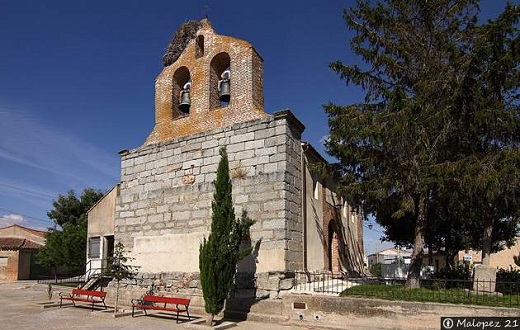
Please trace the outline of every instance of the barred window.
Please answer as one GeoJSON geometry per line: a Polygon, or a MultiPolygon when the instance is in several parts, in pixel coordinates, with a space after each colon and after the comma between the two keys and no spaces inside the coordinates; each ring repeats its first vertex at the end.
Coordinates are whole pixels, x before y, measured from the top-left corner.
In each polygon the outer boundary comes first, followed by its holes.
{"type": "Polygon", "coordinates": [[[100,237],[93,237],[89,239],[89,258],[100,258],[100,237]]]}

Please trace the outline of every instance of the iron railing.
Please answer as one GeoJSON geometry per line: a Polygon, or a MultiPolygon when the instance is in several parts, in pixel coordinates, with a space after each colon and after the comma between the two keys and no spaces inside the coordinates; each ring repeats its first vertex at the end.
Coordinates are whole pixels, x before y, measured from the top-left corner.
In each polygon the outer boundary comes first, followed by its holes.
{"type": "Polygon", "coordinates": [[[348,277],[341,273],[323,272],[295,272],[295,280],[294,291],[297,291],[311,293],[321,293],[338,294],[351,287],[352,282],[349,281],[348,277]]]}
{"type": "Polygon", "coordinates": [[[39,275],[37,279],[37,283],[42,284],[59,284],[72,283],[76,283],[80,284],[85,283],[85,275],[75,275],[77,276],[69,275],[61,275],[51,276],[39,275]]]}
{"type": "Polygon", "coordinates": [[[398,278],[366,277],[352,278],[340,273],[322,272],[295,272],[295,284],[293,290],[297,292],[330,294],[354,297],[361,297],[396,300],[466,304],[509,307],[520,307],[520,282],[505,281],[442,279],[419,279],[420,289],[409,289],[405,288],[406,279],[398,278]]]}
{"type": "MultiPolygon", "coordinates": [[[[40,275],[37,279],[37,283],[42,284],[58,284],[73,283],[84,284],[94,277],[99,277],[107,267],[93,267],[90,259],[85,266],[85,270],[84,273],[74,274],[57,274],[53,276],[48,276],[40,275]]],[[[101,260],[101,265],[106,265],[105,258],[101,260]]]]}

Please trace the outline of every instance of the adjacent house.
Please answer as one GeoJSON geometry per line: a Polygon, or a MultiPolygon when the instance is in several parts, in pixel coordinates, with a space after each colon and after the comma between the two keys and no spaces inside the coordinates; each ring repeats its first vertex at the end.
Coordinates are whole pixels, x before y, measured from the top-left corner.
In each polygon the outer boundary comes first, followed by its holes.
{"type": "Polygon", "coordinates": [[[399,248],[388,248],[374,253],[367,256],[368,268],[375,264],[409,264],[411,258],[412,252],[408,250],[399,248]]]}
{"type": "MultiPolygon", "coordinates": [[[[503,269],[520,269],[520,268],[515,262],[514,257],[520,257],[520,236],[515,237],[515,244],[508,248],[507,247],[501,250],[490,255],[490,266],[498,269],[502,268],[503,269]]],[[[457,256],[458,261],[468,261],[472,264],[481,264],[482,260],[482,251],[477,251],[470,250],[466,251],[460,251],[457,256]]]]}
{"type": "Polygon", "coordinates": [[[32,229],[17,225],[12,225],[6,227],[0,228],[0,280],[22,280],[35,278],[35,255],[40,247],[45,244],[45,232],[32,229]]]}
{"type": "Polygon", "coordinates": [[[119,193],[119,185],[116,185],[101,199],[97,203],[93,205],[87,213],[88,217],[87,240],[87,260],[86,267],[87,277],[95,273],[99,273],[102,269],[106,267],[108,259],[113,256],[114,246],[114,230],[115,208],[116,198],[119,193]]]}
{"type": "MultiPolygon", "coordinates": [[[[411,251],[393,248],[379,251],[367,256],[368,268],[377,263],[382,264],[382,275],[385,277],[405,277],[411,257],[411,251]]],[[[497,252],[491,254],[490,259],[490,266],[499,269],[520,269],[513,258],[520,257],[520,236],[516,236],[515,244],[508,248],[507,247],[497,252]]],[[[431,255],[426,248],[423,258],[423,267],[426,271],[431,272],[446,267],[445,257],[442,251],[434,251],[431,255]]],[[[454,264],[467,263],[471,265],[479,265],[482,261],[482,251],[464,250],[459,252],[455,257],[454,264]]]]}
{"type": "MultiPolygon", "coordinates": [[[[520,269],[520,268],[515,262],[514,257],[520,257],[520,236],[515,237],[515,242],[510,248],[506,247],[503,249],[490,255],[490,266],[499,269],[520,269]]],[[[473,250],[461,250],[455,257],[455,264],[466,262],[472,265],[477,265],[482,263],[482,252],[473,250]]],[[[443,254],[439,252],[435,252],[432,258],[432,261],[429,260],[428,255],[425,256],[423,263],[433,265],[437,269],[445,267],[445,258],[443,254]]]]}
{"type": "Polygon", "coordinates": [[[236,216],[247,216],[255,221],[245,245],[253,248],[253,253],[239,264],[236,286],[252,297],[277,297],[279,293],[292,287],[291,281],[299,272],[324,271],[354,275],[363,272],[362,217],[335,192],[336,185],[333,176],[315,174],[310,165],[327,161],[301,136],[306,127],[289,109],[267,114],[264,109],[263,86],[263,59],[251,44],[246,41],[216,33],[207,19],[185,22],[178,30],[169,47],[164,68],[155,81],[155,125],[143,144],[137,148],[121,151],[121,182],[88,212],[88,260],[99,265],[108,256],[115,242],[122,242],[140,273],[140,285],[145,286],[153,282],[173,290],[197,290],[199,245],[208,236],[211,222],[211,208],[220,148],[225,147],[228,153],[233,189],[233,199],[236,216]]]}

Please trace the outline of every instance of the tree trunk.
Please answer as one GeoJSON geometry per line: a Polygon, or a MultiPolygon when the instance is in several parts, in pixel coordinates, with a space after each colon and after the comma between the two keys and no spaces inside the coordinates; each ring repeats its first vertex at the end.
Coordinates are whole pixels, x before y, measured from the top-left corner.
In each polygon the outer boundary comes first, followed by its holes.
{"type": "Polygon", "coordinates": [[[116,293],[115,302],[114,311],[114,315],[117,314],[118,308],[119,291],[120,286],[120,282],[118,281],[117,280],[116,293]]]}
{"type": "Polygon", "coordinates": [[[407,278],[406,287],[411,289],[420,287],[420,273],[422,266],[423,253],[423,249],[425,242],[426,216],[426,197],[420,196],[418,199],[417,211],[416,216],[414,236],[413,253],[412,253],[410,265],[407,278]]]}
{"type": "Polygon", "coordinates": [[[458,251],[453,251],[452,249],[446,248],[445,253],[445,264],[447,268],[453,268],[455,265],[455,256],[457,255],[458,251]]]}
{"type": "Polygon", "coordinates": [[[216,315],[212,314],[208,314],[207,316],[205,325],[210,326],[214,325],[213,324],[214,316],[216,315]]]}
{"type": "Polygon", "coordinates": [[[50,282],[48,285],[47,291],[48,297],[48,298],[49,303],[52,299],[53,293],[52,289],[52,285],[50,282]]]}
{"type": "Polygon", "coordinates": [[[482,239],[482,265],[487,266],[491,265],[490,264],[490,258],[492,242],[493,217],[486,217],[484,220],[483,241],[482,239]]]}
{"type": "Polygon", "coordinates": [[[490,257],[492,245],[492,232],[494,221],[493,217],[487,216],[484,219],[483,223],[482,254],[482,264],[475,267],[474,271],[473,280],[474,278],[473,286],[473,290],[479,292],[495,292],[496,286],[496,269],[490,266],[490,257]]]}
{"type": "Polygon", "coordinates": [[[432,244],[429,244],[428,249],[428,265],[431,266],[433,265],[433,248],[432,244]]]}

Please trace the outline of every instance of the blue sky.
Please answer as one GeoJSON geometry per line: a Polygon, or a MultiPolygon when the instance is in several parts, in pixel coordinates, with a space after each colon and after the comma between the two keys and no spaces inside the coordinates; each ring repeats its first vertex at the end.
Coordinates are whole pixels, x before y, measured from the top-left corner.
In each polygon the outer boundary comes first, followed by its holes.
{"type": "MultiPolygon", "coordinates": [[[[269,113],[288,108],[307,126],[303,137],[326,156],[320,141],[328,134],[327,119],[321,106],[329,101],[339,104],[349,104],[362,99],[362,91],[348,86],[326,66],[333,60],[341,60],[347,63],[358,60],[348,51],[349,34],[342,18],[342,10],[355,1],[234,1],[153,1],[123,0],[118,1],[0,0],[0,226],[16,223],[34,228],[46,228],[53,224],[45,215],[52,207],[52,200],[72,189],[79,193],[86,187],[107,190],[120,180],[119,150],[139,147],[152,129],[154,120],[154,79],[162,70],[161,58],[175,30],[187,20],[203,18],[206,12],[217,33],[232,36],[249,41],[264,58],[264,87],[265,111],[269,113]]],[[[382,233],[376,225],[372,230],[365,229],[365,248],[373,252],[382,233]]],[[[483,0],[483,12],[494,17],[504,6],[504,0],[483,0]]]]}

